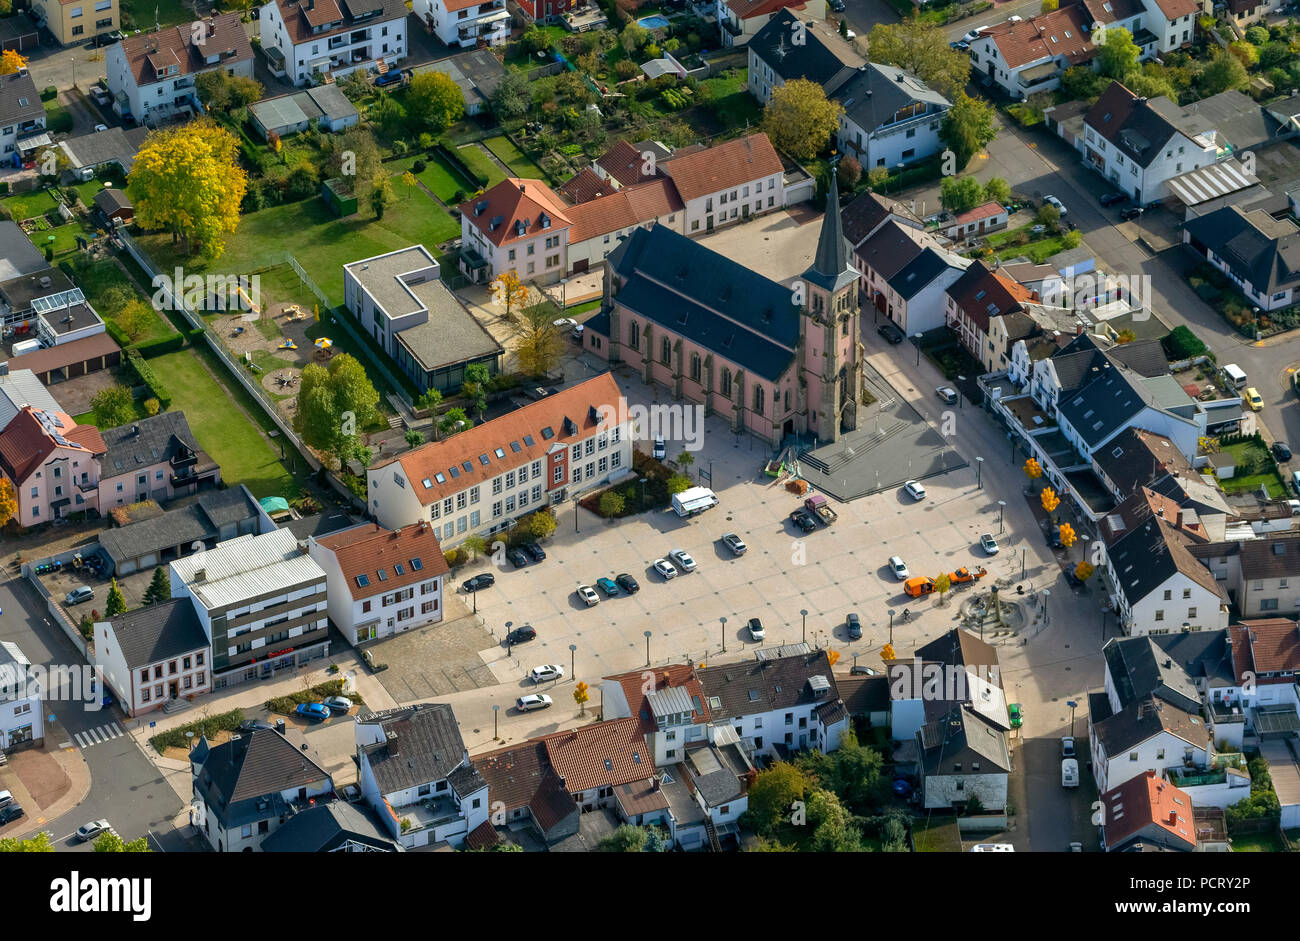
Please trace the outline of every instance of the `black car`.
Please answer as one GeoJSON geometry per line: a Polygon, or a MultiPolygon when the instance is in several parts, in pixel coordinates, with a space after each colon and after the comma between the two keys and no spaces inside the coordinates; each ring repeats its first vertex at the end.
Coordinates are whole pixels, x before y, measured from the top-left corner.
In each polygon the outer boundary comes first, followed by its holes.
{"type": "Polygon", "coordinates": [[[1084,584],[1084,580],[1080,579],[1073,569],[1067,568],[1064,573],[1065,578],[1070,587],[1074,589],[1082,588],[1084,584]]]}
{"type": "Polygon", "coordinates": [[[1126,201],[1129,197],[1125,194],[1121,192],[1111,192],[1100,197],[1099,202],[1104,207],[1114,206],[1126,201]]]}
{"type": "Polygon", "coordinates": [[[619,587],[629,594],[639,591],[639,584],[630,574],[624,573],[616,576],[615,581],[619,587]]]}
{"type": "Polygon", "coordinates": [[[10,803],[0,808],[0,825],[4,825],[25,815],[23,808],[18,803],[10,803]]]}
{"type": "Polygon", "coordinates": [[[1290,460],[1292,456],[1291,450],[1287,444],[1281,441],[1272,443],[1271,450],[1273,455],[1278,462],[1285,462],[1290,460]]]}
{"type": "Polygon", "coordinates": [[[513,548],[506,551],[507,558],[515,568],[525,567],[530,563],[530,557],[522,548],[513,548]]]}
{"type": "Polygon", "coordinates": [[[845,11],[845,4],[844,0],[828,0],[828,5],[832,11],[841,13],[845,11]]]}
{"type": "Polygon", "coordinates": [[[818,528],[818,524],[811,514],[801,508],[795,510],[790,514],[790,518],[797,528],[806,533],[813,532],[818,528]]]}
{"type": "Polygon", "coordinates": [[[461,585],[461,589],[466,592],[475,592],[481,589],[493,586],[495,582],[495,576],[491,573],[481,573],[470,578],[461,585]]]}
{"type": "Polygon", "coordinates": [[[274,731],[274,726],[262,720],[247,719],[240,722],[239,727],[240,731],[245,732],[251,732],[264,730],[269,731],[274,731]]]}
{"type": "Polygon", "coordinates": [[[846,624],[849,640],[856,640],[862,638],[862,629],[858,613],[849,613],[846,618],[846,624]]]}
{"type": "Polygon", "coordinates": [[[904,337],[901,331],[891,323],[887,322],[879,325],[876,331],[890,343],[895,345],[903,342],[904,337]]]}
{"type": "Polygon", "coordinates": [[[1141,207],[1134,206],[1122,209],[1119,215],[1121,220],[1127,221],[1135,219],[1142,215],[1145,210],[1141,207]]]}
{"type": "Polygon", "coordinates": [[[506,642],[508,645],[512,645],[529,641],[534,640],[537,635],[536,631],[531,625],[524,625],[513,630],[507,635],[506,642]]]}
{"type": "Polygon", "coordinates": [[[951,48],[958,51],[969,51],[969,43],[964,40],[956,40],[949,43],[951,48]]]}
{"type": "Polygon", "coordinates": [[[546,559],[546,553],[537,543],[533,542],[522,543],[520,548],[522,548],[534,562],[540,562],[546,559]]]}

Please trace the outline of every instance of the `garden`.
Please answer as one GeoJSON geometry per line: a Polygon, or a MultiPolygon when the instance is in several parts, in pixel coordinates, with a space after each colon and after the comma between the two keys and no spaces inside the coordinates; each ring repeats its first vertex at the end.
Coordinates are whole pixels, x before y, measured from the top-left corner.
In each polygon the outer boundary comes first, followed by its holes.
{"type": "Polygon", "coordinates": [[[1253,305],[1224,274],[1208,262],[1201,262],[1194,267],[1188,277],[1188,283],[1202,300],[1217,310],[1244,336],[1255,338],[1263,338],[1300,327],[1300,304],[1278,310],[1264,311],[1253,305]]]}
{"type": "Polygon", "coordinates": [[[1282,499],[1287,496],[1287,488],[1278,471],[1277,464],[1259,432],[1247,437],[1236,435],[1220,437],[1217,449],[1222,453],[1231,454],[1237,464],[1232,477],[1220,480],[1219,484],[1225,493],[1254,493],[1265,487],[1271,500],[1282,499]]]}

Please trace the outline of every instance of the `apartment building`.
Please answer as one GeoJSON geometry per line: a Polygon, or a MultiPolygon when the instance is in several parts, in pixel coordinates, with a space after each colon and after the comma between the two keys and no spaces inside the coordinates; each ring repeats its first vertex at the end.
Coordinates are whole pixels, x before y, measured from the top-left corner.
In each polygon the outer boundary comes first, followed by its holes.
{"type": "Polygon", "coordinates": [[[191,598],[175,598],[138,608],[113,618],[94,623],[94,664],[102,670],[105,681],[128,716],[135,717],[161,708],[171,701],[183,698],[192,699],[211,690],[210,645],[191,598]]]}
{"type": "Polygon", "coordinates": [[[414,0],[412,9],[423,25],[447,46],[473,48],[481,42],[492,47],[503,44],[509,35],[510,12],[506,8],[505,0],[414,0]]]}
{"type": "Polygon", "coordinates": [[[39,146],[47,145],[49,141],[44,132],[46,125],[46,114],[34,82],[25,69],[0,77],[0,160],[15,166],[20,165],[34,154],[39,146]]]}
{"type": "Polygon", "coordinates": [[[46,27],[59,43],[65,46],[76,44],[84,45],[95,37],[116,31],[120,24],[120,12],[118,0],[31,0],[31,10],[36,16],[39,25],[46,27]]]}
{"type": "Polygon", "coordinates": [[[824,0],[715,0],[715,13],[721,32],[723,48],[735,48],[746,44],[769,22],[776,13],[785,8],[795,8],[810,19],[820,21],[825,20],[827,4],[824,0]]]}
{"type": "Polygon", "coordinates": [[[31,675],[31,663],[15,642],[0,641],[0,755],[22,748],[43,745],[44,739],[42,698],[45,691],[37,678],[31,675]]]}
{"type": "Polygon", "coordinates": [[[329,617],[333,623],[353,645],[386,637],[443,620],[442,594],[444,578],[449,570],[431,525],[422,522],[391,531],[369,522],[320,537],[308,536],[308,553],[326,573],[329,617]]]}
{"type": "Polygon", "coordinates": [[[25,406],[8,423],[0,435],[0,472],[13,484],[17,505],[15,521],[24,528],[66,517],[72,513],[98,508],[99,476],[99,458],[107,449],[98,429],[91,425],[78,425],[67,413],[25,406]]]}
{"type": "Polygon", "coordinates": [[[171,597],[192,599],[198,618],[212,647],[211,681],[213,690],[274,676],[279,670],[295,668],[329,654],[326,574],[289,530],[282,529],[259,535],[247,534],[170,563],[171,597]]]}
{"type": "Polygon", "coordinates": [[[177,409],[101,432],[106,450],[100,460],[100,478],[98,504],[101,511],[150,499],[164,503],[181,496],[193,495],[201,489],[217,486],[220,482],[220,466],[197,444],[183,411],[177,409]]]}
{"type": "Polygon", "coordinates": [[[261,7],[260,36],[272,72],[299,85],[321,82],[327,74],[338,80],[358,69],[384,72],[407,55],[407,9],[402,0],[272,0],[261,7]]]}
{"type": "Polygon", "coordinates": [[[452,545],[472,533],[489,535],[508,528],[519,518],[537,510],[558,505],[584,491],[632,472],[632,424],[612,374],[605,373],[441,441],[429,442],[403,455],[368,468],[368,494],[372,516],[384,527],[396,529],[428,521],[442,546],[452,545]]]}

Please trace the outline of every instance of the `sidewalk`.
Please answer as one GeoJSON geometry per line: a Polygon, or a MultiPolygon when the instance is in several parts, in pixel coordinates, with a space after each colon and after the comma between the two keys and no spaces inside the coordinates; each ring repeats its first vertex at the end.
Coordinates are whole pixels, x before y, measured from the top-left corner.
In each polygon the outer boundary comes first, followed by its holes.
{"type": "Polygon", "coordinates": [[[27,838],[78,806],[90,794],[91,774],[79,750],[58,748],[57,743],[64,740],[65,732],[58,723],[46,723],[45,747],[23,750],[10,755],[7,763],[0,771],[0,788],[11,790],[16,802],[26,810],[25,816],[5,827],[0,827],[0,837],[27,838]]]}

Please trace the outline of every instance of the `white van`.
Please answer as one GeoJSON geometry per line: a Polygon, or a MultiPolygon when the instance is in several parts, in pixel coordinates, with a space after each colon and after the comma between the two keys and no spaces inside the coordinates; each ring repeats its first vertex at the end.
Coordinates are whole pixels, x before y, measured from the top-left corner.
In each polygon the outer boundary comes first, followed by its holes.
{"type": "Polygon", "coordinates": [[[972,847],[971,852],[1014,852],[1014,848],[1012,844],[1008,843],[981,843],[972,847]]]}
{"type": "Polygon", "coordinates": [[[1237,364],[1229,364],[1224,366],[1222,371],[1226,381],[1232,388],[1239,389],[1245,387],[1248,381],[1247,375],[1237,364]]]}
{"type": "Polygon", "coordinates": [[[13,798],[12,793],[8,790],[0,790],[0,807],[3,807],[13,802],[13,798]]]}
{"type": "Polygon", "coordinates": [[[1079,776],[1078,763],[1077,759],[1071,758],[1062,759],[1061,768],[1061,783],[1063,788],[1073,788],[1079,786],[1079,776]]]}

